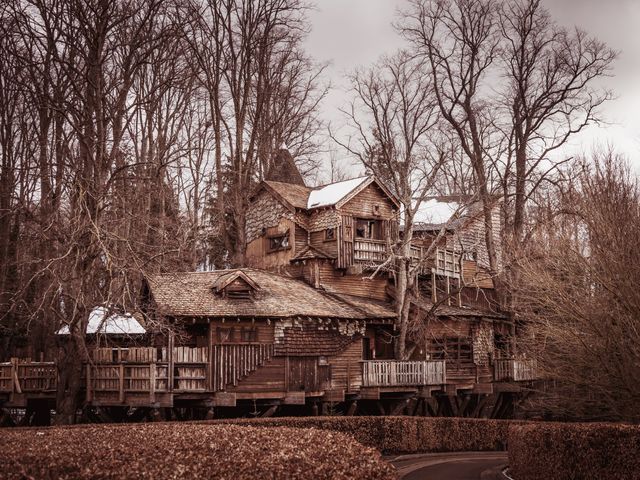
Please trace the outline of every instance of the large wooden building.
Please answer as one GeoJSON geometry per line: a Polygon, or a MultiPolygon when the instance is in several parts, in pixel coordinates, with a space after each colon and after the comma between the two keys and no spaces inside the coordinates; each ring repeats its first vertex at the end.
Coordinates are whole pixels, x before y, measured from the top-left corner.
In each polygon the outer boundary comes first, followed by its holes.
{"type": "MultiPolygon", "coordinates": [[[[86,405],[99,409],[137,408],[200,409],[214,415],[240,414],[267,415],[293,408],[308,414],[336,409],[344,413],[415,413],[435,415],[508,416],[523,382],[534,380],[535,370],[530,361],[517,358],[512,339],[513,327],[509,315],[499,309],[489,268],[480,206],[463,197],[434,197],[425,202],[416,219],[411,250],[418,284],[411,306],[413,332],[410,359],[395,359],[395,289],[392,269],[378,267],[389,258],[390,249],[403,233],[399,204],[383,183],[371,175],[313,188],[306,187],[289,153],[281,149],[271,171],[252,194],[246,220],[247,245],[246,268],[208,272],[170,273],[147,277],[142,300],[146,317],[169,327],[145,337],[144,343],[95,347],[91,364],[86,367],[86,405]]],[[[18,363],[0,365],[0,401],[12,406],[24,396],[20,384],[18,363]]],[[[500,215],[496,205],[493,228],[499,235],[500,215]]],[[[50,377],[47,388],[56,388],[50,377]]]]}

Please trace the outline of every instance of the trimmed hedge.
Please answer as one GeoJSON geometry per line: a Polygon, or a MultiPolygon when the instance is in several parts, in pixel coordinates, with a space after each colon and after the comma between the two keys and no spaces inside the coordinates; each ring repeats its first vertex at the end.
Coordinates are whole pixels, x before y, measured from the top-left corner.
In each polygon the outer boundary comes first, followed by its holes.
{"type": "Polygon", "coordinates": [[[417,453],[467,451],[490,451],[506,449],[509,426],[519,422],[500,420],[435,417],[415,417],[355,416],[353,417],[295,417],[212,420],[213,423],[248,425],[254,426],[310,428],[335,431],[348,434],[364,445],[375,448],[385,453],[417,453]]]}
{"type": "Polygon", "coordinates": [[[74,428],[11,429],[3,431],[0,439],[0,478],[13,479],[33,478],[38,479],[75,479],[79,478],[124,479],[150,478],[155,479],[200,478],[250,479],[259,478],[282,479],[385,479],[398,478],[394,468],[382,460],[379,452],[361,445],[341,433],[295,428],[253,428],[249,426],[199,424],[189,423],[163,423],[159,424],[97,425],[74,428]]]}
{"type": "Polygon", "coordinates": [[[511,476],[519,480],[536,480],[540,479],[573,480],[587,479],[612,480],[640,479],[640,426],[596,423],[590,424],[548,423],[513,425],[509,432],[509,467],[511,476]]]}

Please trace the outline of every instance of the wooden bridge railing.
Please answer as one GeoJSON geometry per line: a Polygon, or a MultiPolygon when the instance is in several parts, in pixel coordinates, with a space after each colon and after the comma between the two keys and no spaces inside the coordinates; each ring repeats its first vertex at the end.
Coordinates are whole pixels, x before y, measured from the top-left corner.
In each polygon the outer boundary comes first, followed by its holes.
{"type": "Polygon", "coordinates": [[[386,360],[362,361],[363,377],[363,386],[410,386],[439,385],[446,383],[446,370],[445,361],[408,361],[386,360]]]}
{"type": "Polygon", "coordinates": [[[499,359],[494,361],[494,381],[529,381],[539,378],[536,361],[531,359],[499,359]]]}
{"type": "Polygon", "coordinates": [[[18,393],[37,392],[44,392],[56,390],[57,385],[57,369],[54,362],[41,362],[21,361],[14,359],[10,362],[0,363],[0,392],[18,393]]]}

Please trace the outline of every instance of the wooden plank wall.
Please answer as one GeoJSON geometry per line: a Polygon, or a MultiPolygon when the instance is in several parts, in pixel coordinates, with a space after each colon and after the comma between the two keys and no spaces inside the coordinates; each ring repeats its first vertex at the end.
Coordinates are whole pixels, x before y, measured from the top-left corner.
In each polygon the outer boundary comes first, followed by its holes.
{"type": "Polygon", "coordinates": [[[386,289],[388,281],[383,274],[373,279],[369,279],[367,274],[353,275],[343,275],[341,271],[336,271],[331,264],[327,263],[320,264],[320,283],[331,291],[340,292],[338,293],[370,298],[383,301],[388,300],[386,289]]]}
{"type": "Polygon", "coordinates": [[[337,258],[338,253],[337,230],[336,232],[336,236],[334,239],[329,241],[325,240],[325,231],[323,230],[321,231],[311,232],[310,237],[310,243],[312,246],[337,258]]]}
{"type": "Polygon", "coordinates": [[[319,365],[318,357],[288,357],[287,362],[288,367],[287,378],[287,391],[294,391],[317,392],[325,390],[329,387],[331,371],[329,365],[319,365]]]}
{"type": "Polygon", "coordinates": [[[390,219],[394,217],[394,204],[377,185],[371,184],[364,189],[346,203],[339,209],[341,213],[361,218],[390,219]],[[377,213],[373,208],[377,206],[377,213]]]}
{"type": "Polygon", "coordinates": [[[360,338],[353,342],[344,350],[339,354],[335,356],[329,357],[328,361],[331,366],[331,389],[342,389],[346,392],[352,392],[359,389],[362,385],[362,371],[361,367],[362,353],[362,339],[360,338]]]}
{"type": "MultiPolygon", "coordinates": [[[[296,246],[298,243],[296,236],[297,231],[295,222],[287,218],[281,218],[277,226],[266,228],[266,234],[255,239],[247,244],[246,257],[247,265],[257,268],[268,269],[289,265],[290,260],[296,253],[296,246]],[[272,235],[283,234],[289,230],[289,248],[285,250],[281,250],[273,252],[268,251],[268,242],[267,237],[272,235]]],[[[303,237],[306,244],[306,231],[303,237]]]]}

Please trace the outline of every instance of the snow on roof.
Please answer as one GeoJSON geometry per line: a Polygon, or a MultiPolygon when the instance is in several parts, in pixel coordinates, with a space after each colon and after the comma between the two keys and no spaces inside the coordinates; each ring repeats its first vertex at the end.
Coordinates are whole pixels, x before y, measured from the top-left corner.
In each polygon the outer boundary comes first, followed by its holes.
{"type": "MultiPolygon", "coordinates": [[[[143,334],[147,332],[144,328],[132,315],[127,313],[123,314],[113,314],[105,319],[109,312],[107,308],[101,306],[93,309],[89,315],[86,334],[95,334],[97,333],[104,334],[128,335],[143,334]]],[[[69,335],[69,326],[65,325],[56,334],[63,335],[69,335]]]]}
{"type": "Polygon", "coordinates": [[[311,191],[308,198],[307,207],[308,209],[334,205],[345,197],[369,178],[368,176],[367,176],[330,184],[311,191]]]}
{"type": "Polygon", "coordinates": [[[423,201],[420,206],[414,217],[414,223],[422,224],[441,225],[447,223],[457,211],[459,214],[461,203],[454,201],[442,201],[434,198],[423,201]]]}

